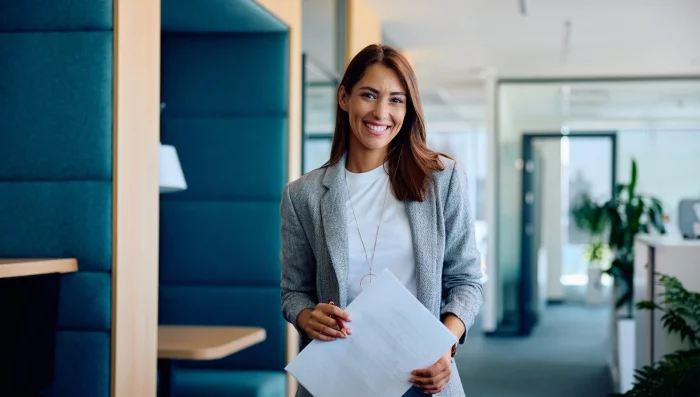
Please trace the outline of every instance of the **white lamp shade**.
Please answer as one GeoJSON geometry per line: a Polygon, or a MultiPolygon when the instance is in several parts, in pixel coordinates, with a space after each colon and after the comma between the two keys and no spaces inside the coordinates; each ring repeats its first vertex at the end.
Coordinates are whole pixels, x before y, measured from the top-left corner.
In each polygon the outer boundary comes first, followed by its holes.
{"type": "Polygon", "coordinates": [[[169,193],[181,191],[187,189],[187,185],[185,179],[177,153],[176,149],[170,145],[165,145],[161,144],[159,152],[159,181],[160,193],[169,193]]]}

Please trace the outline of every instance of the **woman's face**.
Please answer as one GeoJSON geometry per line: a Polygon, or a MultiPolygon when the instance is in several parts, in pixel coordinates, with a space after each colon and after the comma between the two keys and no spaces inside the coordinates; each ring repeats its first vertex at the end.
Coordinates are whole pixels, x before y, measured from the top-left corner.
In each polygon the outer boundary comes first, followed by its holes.
{"type": "Polygon", "coordinates": [[[381,64],[374,64],[367,69],[359,82],[353,87],[351,92],[347,93],[341,85],[339,92],[339,106],[348,113],[350,126],[352,133],[350,139],[350,148],[357,148],[371,151],[378,150],[386,151],[390,143],[397,135],[401,129],[407,109],[406,100],[406,90],[394,71],[381,64]]]}

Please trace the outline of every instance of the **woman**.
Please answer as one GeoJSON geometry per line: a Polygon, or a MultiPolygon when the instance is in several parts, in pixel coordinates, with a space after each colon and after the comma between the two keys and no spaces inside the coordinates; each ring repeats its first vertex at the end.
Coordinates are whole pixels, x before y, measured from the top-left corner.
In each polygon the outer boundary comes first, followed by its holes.
{"type": "MultiPolygon", "coordinates": [[[[454,161],[427,148],[425,128],[415,75],[406,59],[389,46],[370,45],[356,55],[349,65],[338,89],[335,133],[328,163],[286,186],[282,197],[282,310],[285,318],[300,331],[303,347],[313,339],[328,341],[351,336],[352,323],[344,309],[378,273],[388,267],[406,287],[459,338],[459,342],[430,368],[416,369],[409,380],[415,385],[404,395],[465,396],[452,358],[458,344],[464,342],[466,331],[473,323],[482,301],[480,258],[475,246],[474,229],[469,207],[465,174],[454,161]],[[347,330],[338,328],[333,316],[338,316],[348,323],[347,330]],[[338,305],[327,304],[331,300],[338,305]]],[[[296,396],[311,396],[301,386],[296,396]]]]}

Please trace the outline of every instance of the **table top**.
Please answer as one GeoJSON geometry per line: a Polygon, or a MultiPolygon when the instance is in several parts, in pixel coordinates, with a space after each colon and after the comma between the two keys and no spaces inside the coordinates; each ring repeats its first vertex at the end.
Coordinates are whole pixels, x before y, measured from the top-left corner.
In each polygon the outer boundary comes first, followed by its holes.
{"type": "Polygon", "coordinates": [[[677,232],[673,232],[669,231],[669,233],[662,235],[656,234],[652,235],[648,234],[640,234],[635,237],[636,241],[654,247],[672,247],[674,248],[679,247],[700,248],[700,240],[685,239],[677,232]]]}
{"type": "Polygon", "coordinates": [[[6,278],[28,276],[55,273],[63,273],[74,272],[78,270],[78,264],[76,258],[62,258],[58,259],[44,258],[30,259],[32,258],[0,258],[0,278],[6,278]]]}
{"type": "Polygon", "coordinates": [[[158,329],[158,358],[200,360],[209,360],[222,358],[264,341],[266,337],[266,332],[263,328],[253,327],[192,326],[160,325],[158,329]]]}

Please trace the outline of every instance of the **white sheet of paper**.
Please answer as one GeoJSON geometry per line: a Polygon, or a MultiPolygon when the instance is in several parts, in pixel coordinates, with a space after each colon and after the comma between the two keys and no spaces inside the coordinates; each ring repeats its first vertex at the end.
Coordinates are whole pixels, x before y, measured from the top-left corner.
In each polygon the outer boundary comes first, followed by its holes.
{"type": "Polygon", "coordinates": [[[347,325],[353,329],[347,339],[339,339],[329,342],[313,340],[285,369],[292,375],[315,397],[364,396],[400,397],[411,387],[409,380],[413,370],[430,367],[456,343],[457,338],[399,282],[397,278],[387,269],[376,278],[346,309],[353,321],[347,325]]]}

